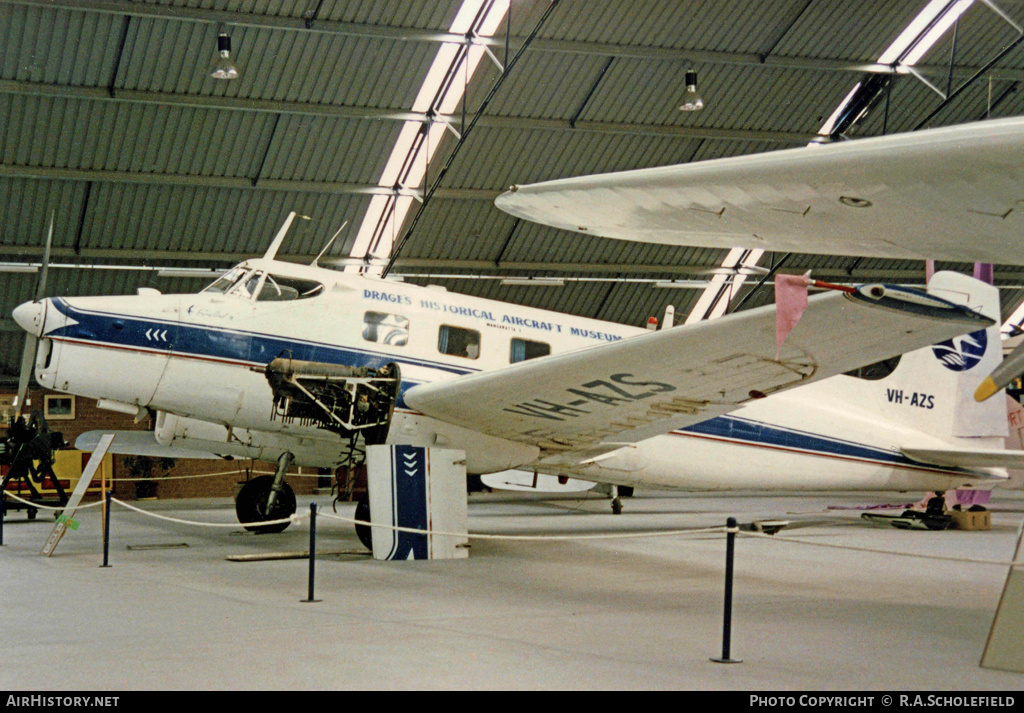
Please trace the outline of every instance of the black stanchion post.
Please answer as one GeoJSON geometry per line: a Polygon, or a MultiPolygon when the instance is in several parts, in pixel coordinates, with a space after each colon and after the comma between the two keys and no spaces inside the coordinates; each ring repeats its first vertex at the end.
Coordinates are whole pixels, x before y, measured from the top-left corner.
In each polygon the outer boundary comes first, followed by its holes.
{"type": "Polygon", "coordinates": [[[730,658],[731,633],[732,594],[733,590],[733,569],[735,537],[738,532],[737,520],[733,517],[728,517],[726,526],[727,540],[724,601],[723,640],[721,658],[711,658],[712,661],[720,663],[740,663],[742,659],[734,659],[730,658]]]}
{"type": "Polygon", "coordinates": [[[318,602],[314,597],[315,566],[316,548],[316,515],[317,507],[315,503],[310,503],[310,533],[309,556],[308,589],[308,598],[301,601],[309,603],[318,602]]]}
{"type": "Polygon", "coordinates": [[[112,496],[112,492],[108,490],[105,495],[104,523],[103,534],[104,545],[103,556],[103,562],[102,567],[110,567],[109,560],[110,519],[112,496]]]}
{"type": "Polygon", "coordinates": [[[3,546],[3,527],[6,505],[6,489],[0,489],[0,546],[3,546]]]}

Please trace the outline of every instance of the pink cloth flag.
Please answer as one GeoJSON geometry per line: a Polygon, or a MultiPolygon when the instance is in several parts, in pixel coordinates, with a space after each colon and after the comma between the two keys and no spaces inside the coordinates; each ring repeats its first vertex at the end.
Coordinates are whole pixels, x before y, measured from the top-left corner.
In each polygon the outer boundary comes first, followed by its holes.
{"type": "Polygon", "coordinates": [[[962,489],[956,491],[957,500],[959,505],[983,505],[989,503],[991,496],[991,490],[968,490],[962,489]]]}
{"type": "Polygon", "coordinates": [[[994,284],[994,278],[993,265],[989,263],[975,263],[973,274],[974,278],[986,283],[990,285],[994,284]]]}
{"type": "Polygon", "coordinates": [[[774,282],[777,317],[777,347],[776,360],[779,359],[782,344],[788,335],[797,324],[808,304],[808,291],[811,281],[808,273],[804,275],[777,275],[774,282]]]}

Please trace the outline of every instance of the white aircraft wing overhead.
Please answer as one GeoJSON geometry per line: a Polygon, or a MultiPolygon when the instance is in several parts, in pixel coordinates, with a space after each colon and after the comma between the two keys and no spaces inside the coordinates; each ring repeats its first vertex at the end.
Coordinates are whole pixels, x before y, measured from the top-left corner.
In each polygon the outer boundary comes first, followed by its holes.
{"type": "Polygon", "coordinates": [[[784,389],[824,378],[991,325],[992,321],[967,309],[916,291],[878,285],[861,287],[853,294],[830,293],[812,296],[802,318],[784,342],[776,361],[776,307],[761,307],[714,320],[643,334],[603,345],[518,363],[505,368],[412,387],[404,395],[406,404],[430,416],[494,436],[537,445],[546,456],[569,452],[578,460],[728,412],[751,400],[784,389]]]}
{"type": "Polygon", "coordinates": [[[500,209],[518,217],[559,228],[606,237],[656,243],[730,248],[741,247],[806,253],[1024,264],[1024,118],[1011,118],[916,132],[671,166],[565,179],[513,187],[495,200],[500,209]]]}

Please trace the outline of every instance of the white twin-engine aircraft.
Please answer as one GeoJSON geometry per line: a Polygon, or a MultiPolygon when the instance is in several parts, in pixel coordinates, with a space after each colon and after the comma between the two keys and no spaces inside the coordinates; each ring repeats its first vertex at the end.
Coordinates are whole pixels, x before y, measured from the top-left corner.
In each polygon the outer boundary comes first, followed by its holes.
{"type": "Polygon", "coordinates": [[[13,318],[39,341],[34,372],[42,387],[97,399],[101,407],[156,416],[155,433],[119,433],[114,451],[252,458],[278,462],[277,475],[252,479],[237,498],[240,521],[252,524],[289,516],[296,502],[283,477],[289,464],[327,468],[352,461],[364,444],[403,444],[464,449],[468,474],[488,474],[512,469],[618,485],[695,490],[917,490],[986,489],[1010,482],[1005,467],[1020,467],[1020,454],[1002,449],[1007,429],[1005,402],[975,403],[970,394],[1000,361],[998,290],[964,275],[940,271],[924,292],[890,285],[868,285],[813,294],[801,319],[779,346],[775,306],[756,308],[711,321],[651,331],[274,259],[291,221],[291,215],[262,259],[246,260],[198,294],[166,295],[145,288],[133,296],[44,298],[18,306],[13,318]]]}

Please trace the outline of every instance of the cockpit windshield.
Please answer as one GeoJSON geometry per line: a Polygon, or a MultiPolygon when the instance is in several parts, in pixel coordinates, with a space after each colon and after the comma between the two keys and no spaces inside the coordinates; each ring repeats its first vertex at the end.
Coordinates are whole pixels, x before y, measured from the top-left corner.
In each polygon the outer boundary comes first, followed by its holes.
{"type": "Polygon", "coordinates": [[[203,292],[220,293],[227,293],[245,276],[248,271],[241,266],[237,266],[219,278],[213,283],[202,290],[203,292]]]}
{"type": "Polygon", "coordinates": [[[266,273],[262,270],[246,269],[240,266],[234,269],[206,288],[203,292],[209,292],[236,295],[245,299],[260,301],[286,301],[311,298],[323,293],[325,288],[323,284],[316,281],[266,273]]]}

